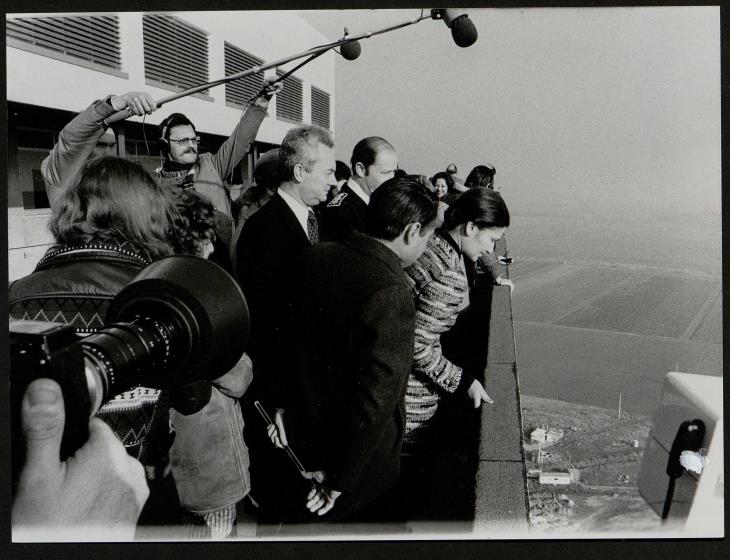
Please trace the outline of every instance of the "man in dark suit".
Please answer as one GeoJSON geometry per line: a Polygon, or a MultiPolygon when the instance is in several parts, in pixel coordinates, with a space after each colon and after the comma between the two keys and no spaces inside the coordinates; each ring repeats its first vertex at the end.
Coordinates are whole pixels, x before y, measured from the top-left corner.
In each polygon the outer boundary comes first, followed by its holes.
{"type": "Polygon", "coordinates": [[[373,195],[367,209],[362,233],[353,230],[343,242],[319,244],[306,252],[296,279],[297,311],[294,327],[296,338],[293,366],[285,390],[286,433],[276,432],[272,439],[287,436],[319,484],[296,505],[301,511],[305,503],[310,512],[321,516],[333,509],[326,519],[355,521],[376,520],[368,514],[369,504],[397,481],[400,469],[400,450],[404,427],[404,394],[413,356],[415,310],[403,269],[420,257],[436,224],[437,202],[433,194],[411,177],[387,180],[373,195]]]}
{"type": "Polygon", "coordinates": [[[359,230],[363,227],[366,209],[371,195],[383,182],[393,177],[398,166],[397,155],[392,145],[381,137],[367,137],[357,143],[353,151],[351,162],[352,175],[332,200],[321,210],[322,240],[338,241],[344,238],[352,228],[359,230]]]}
{"type": "Polygon", "coordinates": [[[281,328],[290,321],[292,275],[304,250],[319,240],[318,225],[312,207],[324,200],[334,180],[335,160],[332,134],[318,126],[302,126],[289,131],[283,140],[279,152],[281,180],[277,193],[244,223],[238,242],[236,259],[238,277],[249,307],[251,322],[251,335],[248,352],[253,361],[254,379],[246,394],[244,403],[245,439],[251,450],[252,494],[265,511],[264,520],[276,520],[278,513],[277,483],[273,474],[277,460],[271,458],[271,445],[252,404],[254,400],[259,400],[268,407],[275,404],[271,398],[275,387],[281,382],[282,372],[291,365],[287,360],[290,351],[281,328]]]}

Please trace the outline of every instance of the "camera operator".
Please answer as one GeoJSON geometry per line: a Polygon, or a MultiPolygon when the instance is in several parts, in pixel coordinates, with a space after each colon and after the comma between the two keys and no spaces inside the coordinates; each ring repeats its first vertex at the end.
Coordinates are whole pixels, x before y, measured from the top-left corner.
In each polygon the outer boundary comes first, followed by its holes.
{"type": "Polygon", "coordinates": [[[105,423],[96,418],[89,420],[89,439],[73,456],[62,462],[59,457],[65,417],[63,397],[59,385],[50,379],[37,379],[28,385],[22,402],[21,419],[26,447],[26,462],[20,473],[17,491],[12,507],[12,521],[13,539],[17,541],[60,540],[129,540],[134,537],[135,525],[149,492],[141,464],[126,453],[124,447],[105,423]]]}
{"type": "MultiPolygon", "coordinates": [[[[69,187],[55,206],[49,226],[57,244],[49,249],[31,274],[9,285],[9,314],[13,319],[61,322],[72,325],[78,335],[89,335],[104,326],[104,319],[113,298],[150,262],[173,252],[169,242],[169,233],[175,210],[171,197],[138,165],[116,157],[104,157],[93,161],[86,167],[78,183],[69,187]]],[[[169,502],[176,499],[165,465],[171,436],[169,429],[167,400],[164,392],[143,387],[137,387],[112,398],[96,414],[110,426],[130,454],[145,465],[152,492],[142,519],[157,523],[171,522],[169,502]]]]}
{"type": "Polygon", "coordinates": [[[211,260],[231,272],[232,268],[229,256],[233,231],[233,218],[231,206],[230,188],[226,179],[249,151],[264,118],[270,101],[284,86],[281,82],[273,83],[274,78],[269,78],[261,91],[242,114],[239,122],[228,139],[213,153],[199,153],[198,148],[200,141],[197,130],[191,120],[183,113],[173,113],[159,124],[159,141],[163,162],[155,172],[155,179],[159,184],[183,189],[190,188],[208,197],[216,213],[216,238],[217,250],[211,260]]]}

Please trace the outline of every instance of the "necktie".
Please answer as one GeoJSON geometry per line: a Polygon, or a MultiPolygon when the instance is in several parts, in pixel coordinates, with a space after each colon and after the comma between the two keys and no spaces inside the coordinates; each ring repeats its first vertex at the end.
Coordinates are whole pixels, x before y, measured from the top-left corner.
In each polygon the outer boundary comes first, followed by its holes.
{"type": "Polygon", "coordinates": [[[307,230],[310,242],[313,245],[319,242],[319,232],[317,219],[313,211],[310,210],[308,213],[307,224],[307,230]]]}

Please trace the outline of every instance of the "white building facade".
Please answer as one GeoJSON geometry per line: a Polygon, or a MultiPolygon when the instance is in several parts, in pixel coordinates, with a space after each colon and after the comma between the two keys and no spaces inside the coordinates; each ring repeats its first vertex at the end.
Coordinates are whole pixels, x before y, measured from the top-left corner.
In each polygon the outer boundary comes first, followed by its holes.
{"type": "MultiPolygon", "coordinates": [[[[6,43],[8,117],[8,239],[10,280],[29,274],[52,240],[47,228],[50,212],[39,168],[64,125],[96,99],[132,91],[145,91],[158,101],[182,90],[287,57],[330,41],[293,11],[234,12],[116,13],[70,14],[6,14],[6,43]]],[[[150,171],[160,164],[156,126],[172,112],[181,112],[190,117],[201,137],[200,151],[214,151],[236,126],[247,101],[261,88],[261,73],[170,102],[145,118],[133,117],[116,127],[119,155],[139,163],[150,171]]],[[[334,131],[335,55],[330,51],[284,79],[284,89],[271,103],[268,116],[261,125],[255,145],[230,179],[234,197],[239,186],[250,184],[253,166],[260,153],[279,145],[286,131],[299,124],[315,123],[334,131]]],[[[266,76],[285,73],[301,61],[294,61],[266,72],[266,76]]]]}

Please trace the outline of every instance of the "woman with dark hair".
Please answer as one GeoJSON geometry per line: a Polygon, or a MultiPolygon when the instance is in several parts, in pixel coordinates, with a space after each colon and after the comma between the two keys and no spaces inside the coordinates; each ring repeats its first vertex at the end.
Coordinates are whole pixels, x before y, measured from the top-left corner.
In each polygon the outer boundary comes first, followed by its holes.
{"type": "Polygon", "coordinates": [[[438,172],[430,179],[435,189],[436,196],[441,200],[454,190],[454,182],[452,176],[445,172],[438,172]]]}
{"type": "MultiPolygon", "coordinates": [[[[515,287],[511,280],[503,276],[503,268],[498,256],[494,253],[486,253],[478,259],[478,263],[482,270],[487,273],[495,285],[508,285],[513,292],[515,287]]],[[[496,174],[496,169],[490,164],[485,164],[474,167],[468,176],[465,182],[465,186],[470,189],[475,188],[479,188],[494,189],[494,177],[496,174]]],[[[467,275],[472,283],[475,279],[476,272],[474,264],[467,263],[467,275]]]]}
{"type": "Polygon", "coordinates": [[[477,165],[470,172],[465,181],[465,185],[468,189],[475,188],[486,188],[493,189],[494,185],[493,182],[496,172],[495,168],[489,165],[477,165]]]}
{"type": "MultiPolygon", "coordinates": [[[[11,283],[9,287],[9,315],[15,319],[64,322],[73,326],[79,335],[87,335],[101,329],[108,308],[114,296],[134,278],[138,272],[153,260],[173,253],[167,237],[176,211],[171,198],[140,166],[120,158],[104,157],[90,163],[83,173],[78,184],[69,188],[55,206],[49,226],[57,244],[50,248],[30,275],[11,283]]],[[[158,390],[138,387],[113,398],[98,410],[97,416],[108,423],[125,446],[129,454],[148,466],[148,476],[159,465],[169,446],[169,436],[166,399],[158,390]]]]}
{"type": "MultiPolygon", "coordinates": [[[[474,189],[464,193],[446,210],[443,224],[429,240],[426,250],[416,262],[405,270],[410,281],[416,309],[414,359],[405,397],[406,413],[406,427],[403,444],[403,469],[406,487],[417,482],[424,472],[433,419],[441,400],[451,396],[477,407],[483,402],[492,403],[480,382],[444,356],[440,337],[453,327],[460,312],[468,303],[468,284],[463,261],[476,261],[482,253],[493,251],[495,241],[501,238],[510,221],[508,209],[499,194],[487,189],[474,189]]],[[[410,496],[422,496],[425,490],[421,484],[410,496]]]]}

